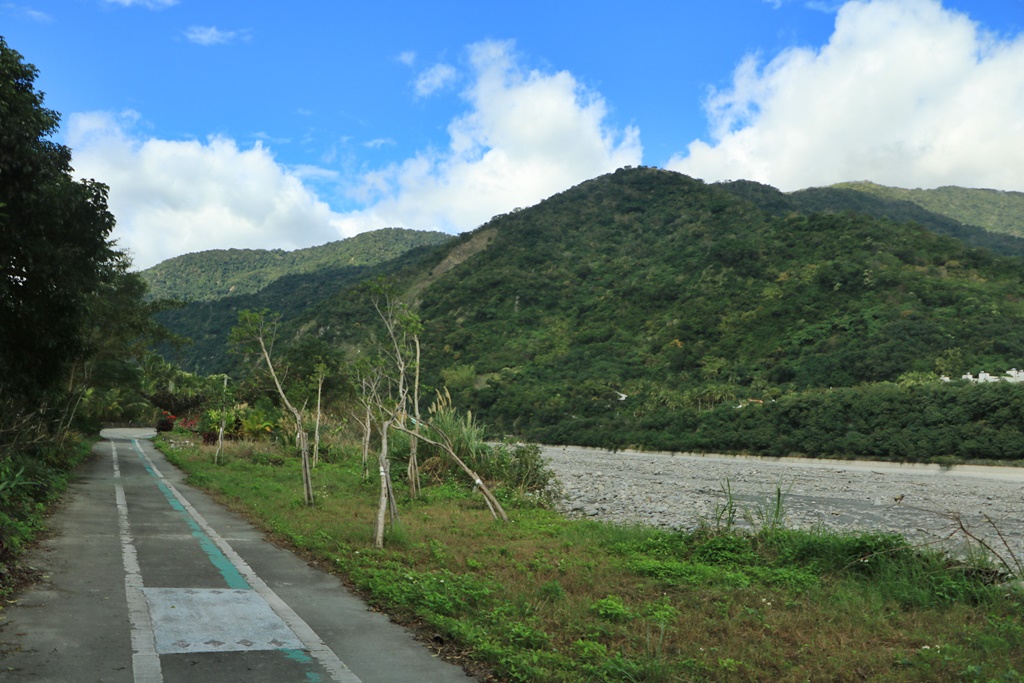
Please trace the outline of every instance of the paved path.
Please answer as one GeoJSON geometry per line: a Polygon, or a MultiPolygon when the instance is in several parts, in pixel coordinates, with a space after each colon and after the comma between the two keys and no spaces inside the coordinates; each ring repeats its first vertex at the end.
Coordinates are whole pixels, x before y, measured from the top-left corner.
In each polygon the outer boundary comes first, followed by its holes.
{"type": "Polygon", "coordinates": [[[82,467],[66,507],[50,519],[54,534],[27,560],[45,576],[0,613],[0,680],[146,682],[174,681],[257,682],[460,682],[469,680],[462,670],[438,659],[407,632],[348,593],[339,581],[265,541],[260,531],[184,483],[182,475],[142,436],[145,430],[106,430],[96,449],[97,457],[82,467]]]}

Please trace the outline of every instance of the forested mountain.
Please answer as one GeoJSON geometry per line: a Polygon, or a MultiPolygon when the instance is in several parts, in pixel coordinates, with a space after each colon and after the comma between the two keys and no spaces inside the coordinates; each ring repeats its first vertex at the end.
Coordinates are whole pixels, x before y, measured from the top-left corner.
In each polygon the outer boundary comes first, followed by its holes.
{"type": "Polygon", "coordinates": [[[268,308],[285,314],[285,338],[293,343],[315,337],[324,348],[353,350],[377,323],[362,282],[383,273],[420,306],[426,384],[447,387],[460,407],[469,408],[497,429],[552,441],[579,442],[586,433],[626,433],[631,422],[654,434],[682,411],[750,400],[764,401],[808,389],[850,387],[917,376],[1024,368],[1022,288],[1024,261],[935,233],[969,227],[901,200],[883,200],[846,188],[824,188],[788,194],[752,182],[708,184],[677,173],[637,167],[595,178],[527,209],[503,215],[443,246],[418,250],[370,271],[322,272],[280,279],[257,294],[192,305],[177,313],[206,331],[191,361],[203,372],[226,369],[223,341],[241,308],[268,308]]]}
{"type": "Polygon", "coordinates": [[[973,189],[951,186],[947,186],[926,190],[889,187],[863,181],[836,184],[835,188],[850,189],[884,199],[910,202],[934,213],[944,215],[968,225],[978,226],[993,232],[1024,237],[1024,192],[999,191],[988,189],[973,189]]]}
{"type": "MultiPolygon", "coordinates": [[[[159,350],[185,370],[205,374],[228,371],[239,360],[228,353],[228,334],[237,321],[239,311],[268,309],[280,315],[285,322],[304,319],[321,302],[367,279],[389,276],[426,258],[439,258],[448,251],[445,245],[456,239],[447,234],[390,228],[362,234],[318,248],[302,250],[290,254],[311,253],[310,260],[319,262],[320,266],[305,273],[309,265],[300,263],[292,273],[277,276],[259,290],[204,300],[199,297],[180,308],[165,311],[156,315],[158,321],[176,334],[190,339],[191,343],[176,349],[166,344],[159,350]],[[330,259],[331,254],[345,256],[335,261],[330,259]]],[[[256,258],[250,260],[240,259],[238,273],[252,285],[260,275],[256,264],[275,252],[254,251],[256,258]]],[[[195,260],[179,257],[195,268],[204,263],[205,252],[200,252],[195,260]]],[[[233,250],[216,254],[230,254],[233,250]]]]}
{"type": "Polygon", "coordinates": [[[151,297],[197,301],[209,301],[226,297],[256,293],[282,277],[350,267],[369,267],[394,259],[412,248],[440,244],[452,239],[450,234],[395,228],[385,228],[319,246],[291,251],[242,249],[212,250],[187,254],[169,259],[140,273],[148,284],[151,297]]]}
{"type": "MultiPolygon", "coordinates": [[[[787,194],[769,186],[749,181],[734,181],[718,185],[737,196],[748,199],[769,212],[779,215],[794,211],[803,213],[852,211],[875,217],[901,222],[914,222],[936,233],[955,237],[972,246],[983,247],[1001,254],[1024,255],[1024,241],[1021,237],[1021,230],[1006,230],[1001,227],[1014,224],[1024,225],[1024,201],[1017,200],[1016,195],[1024,200],[1024,194],[962,188],[941,188],[937,190],[904,190],[865,183],[848,183],[827,187],[806,189],[787,194]],[[953,210],[949,202],[931,201],[926,204],[911,200],[913,193],[947,193],[963,198],[953,210]],[[993,223],[992,216],[1000,216],[1000,221],[993,223]]],[[[926,195],[936,198],[948,195],[926,195]]]]}
{"type": "Polygon", "coordinates": [[[494,230],[493,244],[424,291],[422,306],[429,362],[461,386],[461,399],[492,422],[540,427],[610,409],[622,393],[631,397],[630,408],[644,412],[668,405],[709,404],[728,398],[769,398],[783,391],[894,380],[908,372],[942,372],[957,377],[966,370],[1003,369],[1024,364],[1021,294],[1022,262],[975,249],[920,227],[852,213],[772,213],[719,187],[657,169],[631,169],[592,180],[525,211],[495,219],[481,230],[494,230]]]}

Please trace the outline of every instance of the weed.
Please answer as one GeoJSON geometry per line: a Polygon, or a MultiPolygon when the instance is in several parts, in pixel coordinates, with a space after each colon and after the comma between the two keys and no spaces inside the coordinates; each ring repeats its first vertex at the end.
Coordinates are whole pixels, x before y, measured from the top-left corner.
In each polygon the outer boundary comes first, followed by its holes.
{"type": "Polygon", "coordinates": [[[604,620],[615,623],[624,623],[630,621],[633,617],[632,611],[626,606],[620,597],[612,595],[606,597],[593,603],[589,608],[604,620]]]}
{"type": "Polygon", "coordinates": [[[537,590],[538,597],[544,600],[551,601],[560,601],[566,597],[566,591],[557,580],[552,579],[540,585],[537,590]]]}
{"type": "Polygon", "coordinates": [[[731,483],[727,477],[722,485],[720,485],[725,499],[724,503],[716,504],[714,510],[714,528],[716,532],[727,531],[733,529],[736,523],[737,509],[731,488],[731,483]]]}

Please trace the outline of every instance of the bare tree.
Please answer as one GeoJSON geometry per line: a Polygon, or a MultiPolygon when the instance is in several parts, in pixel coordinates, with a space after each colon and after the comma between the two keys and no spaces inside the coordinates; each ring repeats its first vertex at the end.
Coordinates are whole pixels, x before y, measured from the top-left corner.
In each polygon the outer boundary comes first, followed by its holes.
{"type": "MultiPolygon", "coordinates": [[[[432,438],[419,434],[420,439],[444,451],[469,476],[475,487],[479,489],[493,517],[508,523],[509,519],[500,503],[480,476],[466,464],[464,460],[458,455],[451,437],[443,430],[437,428],[428,421],[421,422],[437,438],[432,438]]],[[[414,433],[399,421],[394,424],[395,428],[408,434],[414,433]]]]}
{"type": "MultiPolygon", "coordinates": [[[[414,373],[411,402],[414,419],[418,421],[420,415],[419,406],[419,380],[420,348],[418,336],[422,326],[418,317],[395,294],[388,286],[380,285],[374,289],[372,299],[373,305],[384,324],[388,341],[383,345],[382,354],[394,372],[391,379],[396,389],[393,423],[400,418],[404,426],[409,417],[410,390],[408,374],[411,368],[414,373]]],[[[411,432],[409,465],[407,471],[410,494],[414,498],[418,496],[420,488],[420,479],[417,458],[417,438],[420,431],[416,428],[411,432]]]]}
{"type": "Polygon", "coordinates": [[[353,417],[363,430],[362,447],[362,458],[363,480],[369,479],[369,455],[374,423],[374,408],[380,396],[380,388],[383,381],[383,371],[381,363],[365,358],[354,365],[354,371],[361,389],[359,399],[360,409],[354,413],[353,417]]]}
{"type": "Polygon", "coordinates": [[[420,475],[417,455],[421,421],[419,393],[420,385],[420,345],[418,335],[414,335],[413,340],[415,351],[414,378],[412,404],[414,429],[410,437],[410,453],[407,471],[411,498],[418,498],[420,494],[420,475]]]}
{"type": "Polygon", "coordinates": [[[323,362],[318,362],[315,369],[317,384],[317,402],[314,435],[313,458],[312,466],[318,465],[320,445],[320,427],[322,415],[322,401],[323,387],[327,374],[327,365],[323,362]]]}
{"type": "Polygon", "coordinates": [[[223,377],[223,387],[220,404],[221,420],[218,437],[218,443],[214,458],[215,463],[219,462],[219,456],[222,451],[228,413],[227,399],[228,397],[228,377],[225,373],[223,377]]]}
{"type": "Polygon", "coordinates": [[[296,436],[302,460],[302,470],[304,501],[306,505],[312,506],[314,502],[312,483],[308,435],[304,427],[301,412],[292,404],[284,390],[271,358],[271,353],[279,319],[265,310],[259,312],[245,311],[239,312],[239,322],[231,332],[231,341],[237,346],[246,350],[257,348],[273,381],[278,394],[287,410],[291,413],[295,421],[296,436]]]}
{"type": "MultiPolygon", "coordinates": [[[[386,402],[379,394],[371,399],[382,416],[380,429],[382,442],[380,466],[382,481],[382,490],[378,513],[377,537],[379,545],[383,543],[385,491],[390,491],[391,483],[387,458],[388,431],[392,428],[410,435],[410,460],[408,470],[410,495],[417,495],[420,489],[420,475],[417,460],[417,445],[421,440],[441,450],[454,460],[480,490],[493,516],[504,521],[508,518],[500,503],[476,472],[472,470],[458,454],[450,435],[423,420],[419,408],[419,374],[421,351],[418,336],[421,326],[420,319],[385,286],[379,286],[373,292],[372,304],[386,327],[387,341],[381,345],[381,354],[386,365],[392,372],[388,374],[389,386],[395,390],[386,402]],[[411,369],[414,373],[411,401],[408,374],[411,369]],[[424,434],[422,426],[431,431],[429,437],[424,434]]],[[[394,504],[393,491],[388,499],[394,504]]],[[[397,510],[392,511],[393,520],[397,510]]]]}

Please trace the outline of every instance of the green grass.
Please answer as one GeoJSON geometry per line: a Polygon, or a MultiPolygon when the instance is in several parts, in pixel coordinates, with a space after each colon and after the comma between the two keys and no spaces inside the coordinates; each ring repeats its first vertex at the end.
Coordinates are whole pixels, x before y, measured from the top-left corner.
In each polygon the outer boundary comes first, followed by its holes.
{"type": "Polygon", "coordinates": [[[511,524],[495,523],[481,499],[455,480],[427,487],[420,501],[400,496],[401,524],[389,532],[384,550],[372,548],[372,530],[378,482],[361,480],[358,456],[353,450],[315,469],[316,507],[304,507],[297,458],[255,457],[253,447],[228,451],[222,465],[213,465],[211,453],[198,446],[173,449],[163,446],[168,456],[189,473],[191,482],[209,490],[300,551],[323,561],[377,607],[443,641],[446,651],[503,681],[1008,681],[1024,679],[1024,598],[1020,590],[993,582],[996,572],[959,565],[936,553],[913,548],[897,535],[795,531],[770,524],[753,533],[709,526],[690,533],[571,520],[505,492],[511,524]]]}

